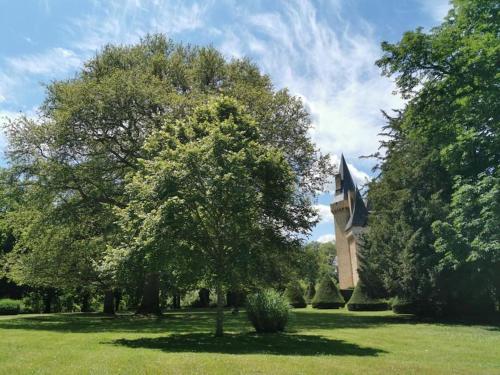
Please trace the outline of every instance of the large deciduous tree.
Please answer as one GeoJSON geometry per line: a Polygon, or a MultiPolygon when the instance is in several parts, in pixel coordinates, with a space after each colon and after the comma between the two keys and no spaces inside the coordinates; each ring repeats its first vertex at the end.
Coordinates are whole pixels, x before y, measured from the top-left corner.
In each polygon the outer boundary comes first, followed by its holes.
{"type": "MultiPolygon", "coordinates": [[[[31,189],[44,198],[41,209],[44,214],[37,216],[30,228],[46,239],[46,243],[33,241],[17,253],[19,261],[30,256],[34,262],[37,258],[33,254],[62,249],[61,234],[54,237],[49,234],[56,226],[65,225],[67,240],[72,243],[72,250],[58,252],[58,258],[69,264],[76,258],[93,259],[89,264],[67,276],[96,275],[96,280],[103,280],[102,273],[110,281],[105,288],[109,289],[116,285],[116,276],[127,272],[111,272],[105,249],[116,245],[116,208],[127,207],[128,197],[124,189],[125,176],[140,168],[139,159],[145,157],[144,140],[161,128],[165,121],[172,123],[193,113],[194,108],[212,96],[224,94],[238,99],[255,119],[258,127],[259,142],[282,149],[285,158],[294,171],[298,190],[304,197],[320,189],[329,171],[329,161],[318,153],[307,134],[310,127],[310,119],[300,100],[292,96],[285,90],[275,91],[268,76],[261,74],[256,66],[246,59],[226,61],[215,48],[186,46],[172,42],[161,35],[153,35],[132,46],[107,46],[93,58],[71,79],[51,82],[47,87],[47,95],[38,119],[23,118],[13,121],[9,127],[9,161],[22,189],[31,189]],[[90,265],[93,272],[87,272],[90,265]]],[[[151,263],[138,260],[132,267],[137,280],[143,280],[146,289],[153,288],[153,295],[158,293],[158,273],[151,263]]],[[[141,306],[143,312],[158,311],[157,298],[147,298],[141,306]]],[[[33,211],[33,199],[27,199],[17,209],[26,211],[26,215],[33,211]]],[[[48,277],[50,273],[51,263],[45,263],[48,277]]],[[[52,273],[60,275],[64,269],[57,269],[52,273]]],[[[26,231],[20,220],[19,232],[26,231]]],[[[24,279],[29,282],[27,273],[24,279]]]]}
{"type": "Polygon", "coordinates": [[[202,278],[215,287],[217,302],[216,336],[223,335],[223,318],[224,292],[233,286],[251,282],[259,278],[261,265],[269,260],[273,254],[279,254],[297,247],[301,235],[307,234],[314,223],[315,212],[309,199],[305,198],[297,187],[296,175],[280,148],[261,143],[258,124],[232,99],[223,97],[198,108],[193,114],[183,121],[167,122],[162,129],[153,133],[146,142],[145,147],[150,156],[140,161],[141,167],[129,179],[127,190],[130,195],[130,205],[121,211],[125,227],[136,232],[134,241],[139,251],[143,250],[159,264],[158,260],[176,253],[189,260],[188,267],[196,272],[193,277],[202,278]]]}

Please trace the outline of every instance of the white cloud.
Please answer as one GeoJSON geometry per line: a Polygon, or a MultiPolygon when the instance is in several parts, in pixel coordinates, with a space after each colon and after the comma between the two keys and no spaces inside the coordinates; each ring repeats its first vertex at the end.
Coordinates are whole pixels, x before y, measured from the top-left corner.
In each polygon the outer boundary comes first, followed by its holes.
{"type": "Polygon", "coordinates": [[[23,56],[7,58],[7,62],[14,71],[18,73],[25,73],[38,75],[60,73],[65,73],[78,67],[82,64],[81,58],[73,51],[68,49],[57,47],[38,54],[24,55],[23,56]]]}
{"type": "Polygon", "coordinates": [[[322,204],[318,204],[313,207],[317,210],[320,221],[318,224],[331,223],[333,223],[333,215],[330,210],[330,206],[322,204]]]}
{"type": "Polygon", "coordinates": [[[322,243],[331,242],[335,242],[335,235],[333,234],[324,234],[326,235],[322,235],[315,241],[322,243]]]}
{"type": "Polygon", "coordinates": [[[449,0],[419,0],[424,11],[432,17],[434,21],[438,22],[442,22],[444,18],[447,14],[450,9],[451,5],[449,0]]]}
{"type": "Polygon", "coordinates": [[[15,82],[12,76],[8,75],[5,73],[0,71],[0,103],[1,103],[7,100],[9,96],[9,94],[13,89],[15,85],[15,82]]]}

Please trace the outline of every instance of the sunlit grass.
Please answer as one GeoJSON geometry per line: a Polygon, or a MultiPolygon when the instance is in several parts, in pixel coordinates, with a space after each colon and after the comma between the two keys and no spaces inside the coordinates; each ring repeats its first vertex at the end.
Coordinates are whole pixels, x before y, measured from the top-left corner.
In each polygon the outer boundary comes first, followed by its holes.
{"type": "Polygon", "coordinates": [[[213,337],[214,311],[208,310],[170,312],[160,319],[122,315],[112,318],[96,314],[65,314],[0,317],[0,374],[101,374],[212,373],[221,374],[244,373],[275,374],[489,374],[500,373],[500,327],[493,325],[474,325],[443,323],[422,323],[408,317],[394,315],[389,312],[351,313],[345,310],[303,310],[295,310],[289,327],[284,334],[255,335],[243,314],[226,314],[226,337],[218,339],[213,337]]]}

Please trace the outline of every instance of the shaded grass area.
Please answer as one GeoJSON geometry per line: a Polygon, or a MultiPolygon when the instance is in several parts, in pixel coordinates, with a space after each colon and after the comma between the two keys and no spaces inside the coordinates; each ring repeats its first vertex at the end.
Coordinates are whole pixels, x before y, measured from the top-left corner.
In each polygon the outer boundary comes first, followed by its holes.
{"type": "Polygon", "coordinates": [[[234,354],[262,354],[285,355],[297,355],[304,356],[327,355],[373,356],[384,352],[383,350],[361,346],[341,340],[334,340],[319,336],[292,334],[294,335],[284,334],[227,334],[221,338],[216,338],[212,334],[202,333],[195,333],[191,334],[174,334],[169,336],[156,338],[122,339],[114,341],[115,345],[122,345],[133,348],[141,348],[158,349],[168,352],[184,352],[234,354]]]}
{"type": "Polygon", "coordinates": [[[313,374],[328,373],[353,374],[418,373],[489,374],[500,373],[500,330],[498,324],[474,325],[469,322],[420,322],[409,316],[400,316],[387,312],[349,312],[345,310],[314,310],[309,309],[295,309],[287,332],[280,334],[255,334],[242,312],[238,315],[226,314],[225,328],[227,333],[222,339],[212,336],[215,315],[213,310],[170,311],[161,318],[143,317],[126,314],[110,317],[98,314],[61,314],[0,317],[0,374],[34,373],[47,374],[90,373],[106,374],[165,373],[234,373],[313,374]]]}

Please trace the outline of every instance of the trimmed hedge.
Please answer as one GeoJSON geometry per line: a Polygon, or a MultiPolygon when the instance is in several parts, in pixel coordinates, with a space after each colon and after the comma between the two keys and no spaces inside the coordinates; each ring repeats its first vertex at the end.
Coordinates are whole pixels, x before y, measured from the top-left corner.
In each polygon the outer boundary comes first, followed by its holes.
{"type": "Polygon", "coordinates": [[[249,296],[247,298],[246,310],[248,318],[258,333],[271,333],[283,331],[288,321],[289,315],[289,307],[288,302],[285,297],[284,297],[274,290],[268,289],[249,296]]]}
{"type": "Polygon", "coordinates": [[[290,283],[287,287],[285,291],[285,296],[287,299],[290,305],[295,308],[305,308],[307,305],[303,295],[304,291],[301,285],[296,281],[290,283]]]}
{"type": "Polygon", "coordinates": [[[16,300],[8,299],[1,299],[0,302],[0,315],[15,315],[20,313],[21,305],[20,306],[20,301],[16,300]]]}
{"type": "Polygon", "coordinates": [[[342,307],[345,305],[345,301],[340,293],[338,288],[334,282],[329,276],[325,276],[321,281],[318,288],[317,292],[312,302],[312,307],[320,309],[334,309],[342,307]]]}
{"type": "Polygon", "coordinates": [[[352,295],[347,304],[348,311],[382,311],[388,309],[388,305],[385,301],[378,299],[369,297],[364,284],[360,279],[356,286],[352,295]]]}
{"type": "Polygon", "coordinates": [[[392,304],[392,309],[394,313],[401,314],[412,314],[416,313],[417,309],[417,307],[415,303],[404,299],[403,298],[395,297],[392,304]]]}

